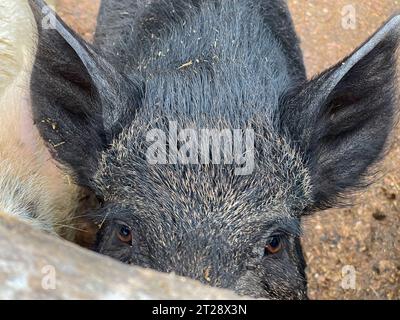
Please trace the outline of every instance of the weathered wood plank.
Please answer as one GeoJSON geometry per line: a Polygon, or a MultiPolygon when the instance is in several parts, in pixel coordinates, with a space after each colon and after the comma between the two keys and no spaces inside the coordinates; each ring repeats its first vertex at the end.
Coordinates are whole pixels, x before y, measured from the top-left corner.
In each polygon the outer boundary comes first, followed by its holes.
{"type": "Polygon", "coordinates": [[[29,226],[5,215],[0,215],[0,299],[238,299],[239,297],[228,291],[214,288],[210,288],[192,280],[125,265],[111,259],[81,248],[71,243],[53,237],[33,229],[29,226]]]}

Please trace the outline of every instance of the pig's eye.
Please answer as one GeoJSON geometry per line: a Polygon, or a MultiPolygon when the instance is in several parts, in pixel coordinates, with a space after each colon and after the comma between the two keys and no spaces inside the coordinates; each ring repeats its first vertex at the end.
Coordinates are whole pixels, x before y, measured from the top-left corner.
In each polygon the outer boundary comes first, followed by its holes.
{"type": "Polygon", "coordinates": [[[270,237],[265,246],[264,254],[266,255],[270,255],[278,253],[282,248],[282,243],[281,238],[279,235],[275,235],[271,237],[270,237]]]}
{"type": "Polygon", "coordinates": [[[130,245],[132,244],[132,232],[130,228],[128,226],[124,225],[119,225],[118,233],[118,237],[121,241],[130,245]]]}

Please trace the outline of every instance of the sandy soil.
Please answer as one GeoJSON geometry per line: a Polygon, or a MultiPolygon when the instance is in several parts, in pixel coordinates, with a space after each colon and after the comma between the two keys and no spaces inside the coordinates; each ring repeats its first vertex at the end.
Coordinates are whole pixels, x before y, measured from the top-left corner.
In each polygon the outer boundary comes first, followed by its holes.
{"type": "MultiPolygon", "coordinates": [[[[382,166],[383,175],[367,192],[354,197],[354,207],[340,210],[330,210],[305,219],[304,224],[304,246],[308,262],[309,296],[313,299],[400,299],[400,173],[398,169],[400,158],[400,128],[393,137],[393,145],[389,154],[382,166]],[[355,289],[342,289],[343,273],[345,266],[351,266],[355,272],[355,289]]],[[[310,77],[344,57],[361,43],[388,18],[396,12],[400,12],[400,0],[288,0],[298,32],[301,38],[307,70],[310,77]],[[354,20],[344,20],[344,14],[355,9],[355,29],[347,28],[354,20]]],[[[88,40],[92,38],[98,6],[98,0],[59,0],[57,8],[63,18],[88,40]]]]}

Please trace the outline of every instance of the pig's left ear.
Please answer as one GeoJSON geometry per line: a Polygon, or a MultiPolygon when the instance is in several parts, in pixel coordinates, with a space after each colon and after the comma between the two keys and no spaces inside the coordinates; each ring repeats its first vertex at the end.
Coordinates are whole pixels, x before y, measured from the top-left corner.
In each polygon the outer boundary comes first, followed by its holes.
{"type": "Polygon", "coordinates": [[[310,171],[314,202],[310,210],[328,208],[340,203],[346,193],[364,186],[367,182],[365,178],[371,173],[370,169],[381,158],[385,151],[389,135],[395,123],[397,90],[396,71],[397,63],[396,50],[399,44],[400,16],[395,16],[363,45],[347,58],[317,77],[290,93],[283,99],[280,117],[280,126],[302,152],[310,171]]]}
{"type": "Polygon", "coordinates": [[[36,20],[38,32],[37,49],[31,77],[31,87],[32,107],[35,121],[43,138],[44,138],[57,161],[71,168],[76,173],[79,184],[88,185],[88,181],[95,170],[99,155],[119,133],[127,118],[126,114],[132,114],[132,108],[136,108],[140,89],[138,85],[116,70],[87,43],[66,26],[60,18],[41,0],[28,0],[36,20]]]}

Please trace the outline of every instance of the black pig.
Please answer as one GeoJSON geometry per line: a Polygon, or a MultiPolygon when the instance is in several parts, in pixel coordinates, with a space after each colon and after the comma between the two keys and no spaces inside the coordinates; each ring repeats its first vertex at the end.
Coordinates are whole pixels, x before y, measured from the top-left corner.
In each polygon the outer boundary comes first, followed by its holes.
{"type": "Polygon", "coordinates": [[[100,225],[96,250],[127,263],[190,277],[211,285],[226,288],[255,297],[290,299],[307,298],[305,263],[300,242],[302,216],[343,203],[348,193],[364,186],[373,166],[384,154],[387,140],[395,122],[396,106],[396,54],[400,16],[394,17],[351,55],[313,79],[307,81],[299,43],[286,4],[280,0],[159,0],[150,1],[128,0],[110,0],[102,2],[94,44],[88,44],[67,27],[58,17],[54,17],[53,28],[43,27],[45,2],[39,0],[30,0],[38,25],[39,40],[31,81],[31,91],[35,120],[43,137],[48,141],[54,157],[75,173],[78,183],[93,190],[104,205],[91,216],[100,225]],[[50,119],[58,125],[55,130],[42,119],[50,119]]]}

